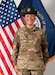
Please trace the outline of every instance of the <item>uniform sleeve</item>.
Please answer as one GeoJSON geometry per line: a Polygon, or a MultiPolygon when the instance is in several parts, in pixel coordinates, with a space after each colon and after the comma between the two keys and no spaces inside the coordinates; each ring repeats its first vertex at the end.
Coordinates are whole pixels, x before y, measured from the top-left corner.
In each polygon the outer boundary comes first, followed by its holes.
{"type": "Polygon", "coordinates": [[[48,52],[48,45],[47,38],[45,33],[42,33],[41,40],[41,44],[43,55],[45,65],[46,63],[47,65],[49,53],[48,52]]]}
{"type": "Polygon", "coordinates": [[[18,35],[17,36],[17,32],[14,37],[13,44],[13,48],[12,55],[12,59],[15,65],[17,64],[17,59],[19,52],[19,43],[20,39],[18,35]]]}

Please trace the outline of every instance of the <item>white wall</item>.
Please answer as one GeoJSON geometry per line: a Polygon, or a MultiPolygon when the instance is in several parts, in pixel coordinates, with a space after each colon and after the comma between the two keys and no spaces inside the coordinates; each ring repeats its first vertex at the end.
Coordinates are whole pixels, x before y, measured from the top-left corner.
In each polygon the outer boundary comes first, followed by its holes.
{"type": "Polygon", "coordinates": [[[41,0],[44,6],[50,17],[54,23],[55,25],[55,0],[41,0]]]}
{"type": "Polygon", "coordinates": [[[44,75],[55,75],[55,60],[53,60],[49,62],[48,63],[46,67],[46,71],[45,69],[44,75]]]}

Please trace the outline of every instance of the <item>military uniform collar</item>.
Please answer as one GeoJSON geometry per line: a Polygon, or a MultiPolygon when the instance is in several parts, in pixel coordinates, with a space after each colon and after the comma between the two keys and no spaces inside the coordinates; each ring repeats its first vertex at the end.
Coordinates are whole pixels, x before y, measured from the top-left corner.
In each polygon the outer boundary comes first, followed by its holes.
{"type": "Polygon", "coordinates": [[[36,26],[34,24],[34,27],[29,29],[29,27],[28,29],[25,25],[26,30],[33,31],[37,30],[36,29],[36,26]]]}

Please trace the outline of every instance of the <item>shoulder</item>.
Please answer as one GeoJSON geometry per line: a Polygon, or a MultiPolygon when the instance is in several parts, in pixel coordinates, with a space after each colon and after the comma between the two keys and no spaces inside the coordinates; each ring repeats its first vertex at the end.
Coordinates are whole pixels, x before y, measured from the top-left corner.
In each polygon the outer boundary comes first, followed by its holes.
{"type": "Polygon", "coordinates": [[[44,38],[46,37],[47,39],[47,35],[43,30],[43,29],[36,27],[37,29],[37,34],[44,38]]]}
{"type": "Polygon", "coordinates": [[[22,27],[18,29],[18,32],[25,31],[26,29],[26,27],[22,27]]]}
{"type": "Polygon", "coordinates": [[[37,30],[39,34],[43,34],[44,32],[42,31],[44,30],[38,27],[36,27],[36,31],[37,30]]]}
{"type": "Polygon", "coordinates": [[[23,33],[25,33],[23,32],[27,29],[24,27],[19,28],[16,32],[15,35],[19,35],[23,33]]]}

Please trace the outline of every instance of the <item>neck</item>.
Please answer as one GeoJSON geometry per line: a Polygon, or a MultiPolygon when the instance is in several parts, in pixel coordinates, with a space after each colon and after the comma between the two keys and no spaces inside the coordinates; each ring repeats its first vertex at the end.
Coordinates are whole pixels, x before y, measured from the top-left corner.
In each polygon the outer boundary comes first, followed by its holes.
{"type": "Polygon", "coordinates": [[[27,23],[26,27],[30,29],[32,29],[34,27],[34,23],[33,25],[28,25],[27,23]]]}

